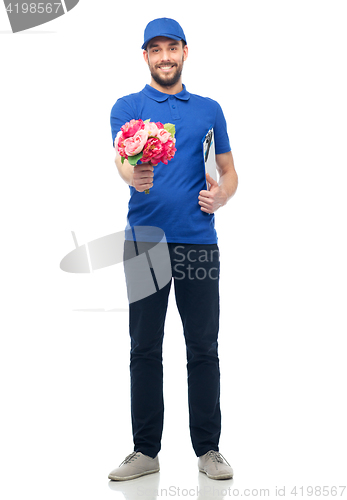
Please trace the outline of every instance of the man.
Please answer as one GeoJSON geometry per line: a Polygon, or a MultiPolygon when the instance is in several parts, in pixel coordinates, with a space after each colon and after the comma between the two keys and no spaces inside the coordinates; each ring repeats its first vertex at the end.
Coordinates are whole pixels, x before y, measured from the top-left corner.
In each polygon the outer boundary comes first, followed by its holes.
{"type": "MultiPolygon", "coordinates": [[[[215,480],[233,477],[232,468],[219,452],[218,444],[221,430],[220,396],[220,378],[217,342],[219,323],[219,254],[213,214],[232,197],[237,188],[238,179],[235,169],[222,109],[216,101],[188,93],[182,82],[182,69],[189,53],[184,31],[174,19],[163,18],[150,21],[144,32],[143,56],[151,74],[151,83],[140,92],[118,99],[110,114],[113,142],[122,125],[134,118],[174,124],[176,129],[176,153],[168,165],[144,163],[134,167],[117,155],[115,161],[121,177],[131,187],[128,217],[128,228],[148,226],[160,228],[164,231],[170,254],[176,301],[184,329],[187,354],[189,421],[192,444],[198,459],[199,470],[215,480]],[[202,140],[212,126],[214,131],[216,163],[219,174],[219,184],[206,173],[202,150],[202,140]],[[211,185],[208,191],[206,181],[211,185]]],[[[130,364],[131,382],[131,407],[134,450],[108,477],[113,480],[125,480],[160,471],[158,458],[163,426],[163,385],[162,346],[165,318],[171,282],[148,297],[129,304],[131,348],[130,364]]]]}

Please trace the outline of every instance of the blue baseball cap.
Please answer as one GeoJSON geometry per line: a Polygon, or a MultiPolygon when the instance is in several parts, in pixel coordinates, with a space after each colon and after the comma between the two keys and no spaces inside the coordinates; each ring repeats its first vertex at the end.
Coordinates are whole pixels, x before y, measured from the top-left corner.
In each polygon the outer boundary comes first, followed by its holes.
{"type": "Polygon", "coordinates": [[[145,29],[144,34],[144,44],[142,45],[142,49],[146,49],[148,42],[155,37],[162,36],[176,40],[182,40],[186,43],[186,38],[182,28],[178,22],[172,19],[168,18],[158,18],[148,23],[145,29]]]}

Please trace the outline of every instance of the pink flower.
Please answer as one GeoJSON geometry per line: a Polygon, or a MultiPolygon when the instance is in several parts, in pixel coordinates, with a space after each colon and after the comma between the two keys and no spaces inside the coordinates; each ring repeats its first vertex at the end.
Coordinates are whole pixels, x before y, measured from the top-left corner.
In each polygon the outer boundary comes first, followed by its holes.
{"type": "Polygon", "coordinates": [[[160,129],[157,134],[157,136],[160,140],[162,143],[166,143],[171,137],[171,135],[168,131],[164,129],[160,129]]]}
{"type": "Polygon", "coordinates": [[[124,145],[125,153],[129,156],[134,156],[140,153],[145,145],[148,138],[148,133],[144,130],[140,130],[132,137],[130,137],[124,140],[124,145]]]}
{"type": "Polygon", "coordinates": [[[125,151],[124,140],[123,134],[121,130],[117,135],[116,139],[115,140],[115,146],[118,150],[118,153],[122,156],[127,159],[127,155],[125,151]]]}
{"type": "Polygon", "coordinates": [[[168,140],[167,142],[163,144],[163,151],[164,155],[162,156],[161,161],[165,164],[167,164],[169,160],[170,160],[174,157],[175,153],[177,150],[173,141],[172,140],[168,140]]]}
{"type": "Polygon", "coordinates": [[[158,129],[157,125],[153,122],[150,122],[145,124],[145,129],[148,133],[149,138],[150,137],[154,137],[157,136],[159,130],[158,129]]]}
{"type": "Polygon", "coordinates": [[[132,119],[131,121],[124,124],[121,128],[123,135],[124,139],[131,137],[132,137],[140,130],[144,129],[145,125],[142,119],[136,120],[132,119]]]}
{"type": "Polygon", "coordinates": [[[143,150],[143,155],[141,160],[143,163],[152,160],[153,163],[157,162],[159,163],[163,154],[163,145],[159,139],[157,138],[149,138],[143,150]]]}
{"type": "Polygon", "coordinates": [[[164,129],[164,125],[160,122],[156,122],[157,128],[160,129],[164,129]]]}
{"type": "Polygon", "coordinates": [[[114,147],[117,151],[118,145],[119,140],[122,135],[122,131],[119,131],[114,141],[114,147]]]}

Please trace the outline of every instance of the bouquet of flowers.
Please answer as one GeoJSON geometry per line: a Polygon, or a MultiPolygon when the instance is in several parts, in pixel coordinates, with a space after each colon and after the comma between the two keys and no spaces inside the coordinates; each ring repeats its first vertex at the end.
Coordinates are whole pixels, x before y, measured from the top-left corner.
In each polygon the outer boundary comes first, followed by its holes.
{"type": "MultiPolygon", "coordinates": [[[[115,139],[114,146],[120,155],[123,164],[126,158],[132,166],[136,165],[140,161],[143,163],[150,162],[154,164],[161,162],[165,164],[174,157],[176,151],[175,144],[175,125],[169,123],[163,124],[159,122],[150,122],[150,119],[144,121],[140,119],[136,120],[132,119],[131,121],[126,123],[122,126],[115,139]]],[[[144,192],[149,195],[149,189],[144,192]]]]}

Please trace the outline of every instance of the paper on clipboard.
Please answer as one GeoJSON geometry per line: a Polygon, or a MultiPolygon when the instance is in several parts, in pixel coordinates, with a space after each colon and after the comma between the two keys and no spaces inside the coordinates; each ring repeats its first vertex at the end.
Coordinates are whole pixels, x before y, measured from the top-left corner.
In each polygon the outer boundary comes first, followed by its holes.
{"type": "MultiPolygon", "coordinates": [[[[210,128],[203,140],[203,150],[205,169],[205,173],[209,173],[212,178],[217,181],[217,173],[215,159],[215,150],[214,135],[213,128],[210,128]]],[[[206,181],[207,189],[208,191],[210,188],[210,184],[206,181]]]]}

